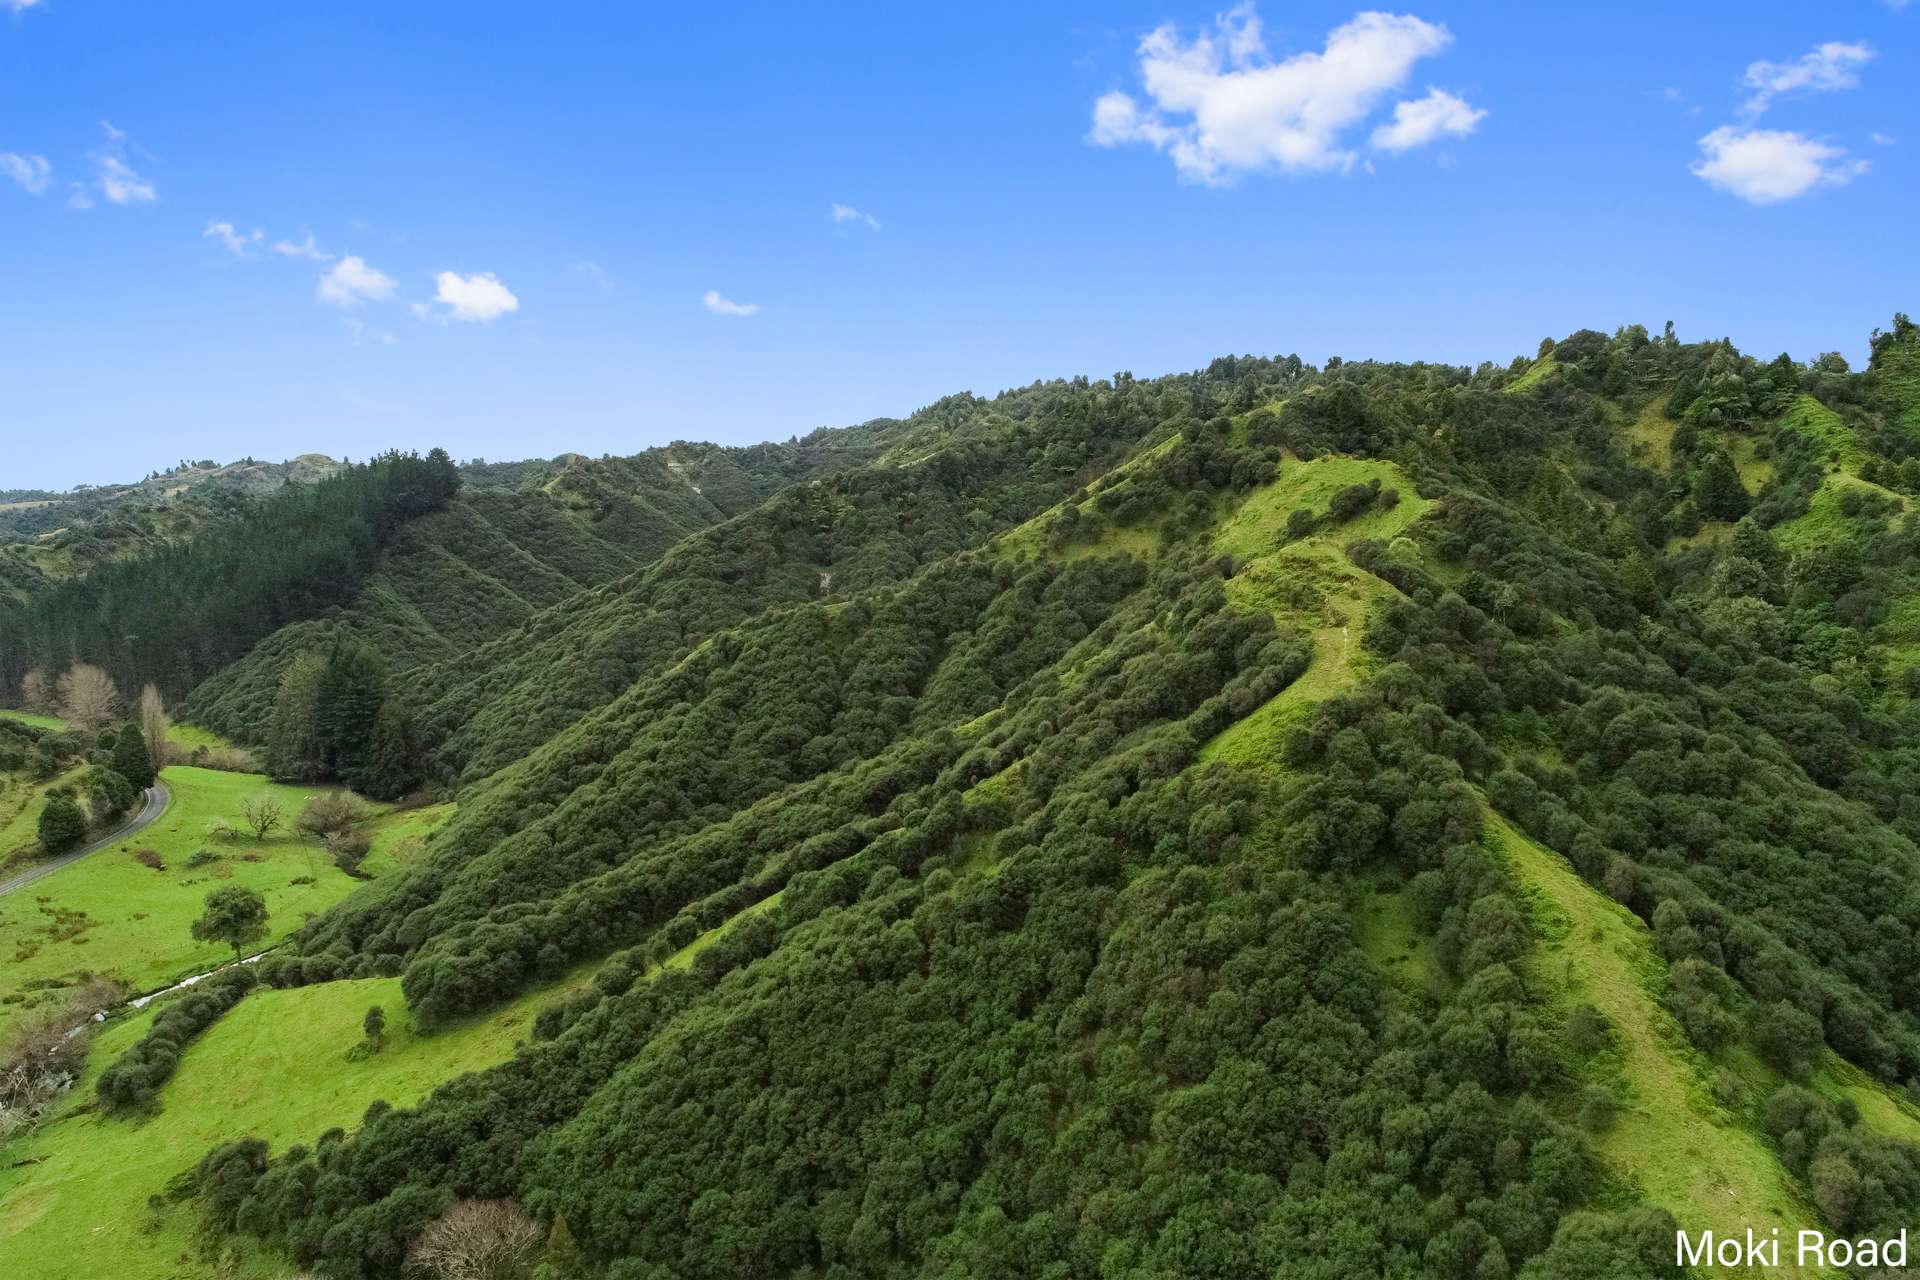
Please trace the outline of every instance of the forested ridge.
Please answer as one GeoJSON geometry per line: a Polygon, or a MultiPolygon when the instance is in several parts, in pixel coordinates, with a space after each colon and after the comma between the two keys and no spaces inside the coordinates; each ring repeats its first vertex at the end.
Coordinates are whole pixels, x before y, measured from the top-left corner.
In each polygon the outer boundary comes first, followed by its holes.
{"type": "Polygon", "coordinates": [[[680,445],[624,459],[469,465],[464,493],[439,459],[390,458],[312,488],[313,555],[348,556],[351,589],[184,640],[202,670],[166,650],[85,648],[168,591],[91,578],[27,601],[31,665],[125,663],[123,682],[191,683],[187,715],[261,747],[277,773],[456,801],[419,856],[312,919],[200,1017],[322,985],[395,977],[424,1046],[524,1000],[536,1009],[512,1058],[288,1147],[234,1132],[174,1181],[210,1259],[239,1245],[344,1280],[437,1265],[424,1241],[499,1231],[505,1273],[566,1277],[1624,1277],[1674,1273],[1674,1232],[1749,1226],[1718,1205],[1763,1205],[1779,1222],[1865,1237],[1909,1226],[1920,1199],[1920,329],[1898,315],[1857,372],[1838,356],[1766,359],[1637,327],[1573,333],[1503,367],[1226,357],[1191,375],[1047,382],[751,451],[680,445]],[[1686,1135],[1648,1134],[1652,1116],[1684,1116],[1686,1135]]]}

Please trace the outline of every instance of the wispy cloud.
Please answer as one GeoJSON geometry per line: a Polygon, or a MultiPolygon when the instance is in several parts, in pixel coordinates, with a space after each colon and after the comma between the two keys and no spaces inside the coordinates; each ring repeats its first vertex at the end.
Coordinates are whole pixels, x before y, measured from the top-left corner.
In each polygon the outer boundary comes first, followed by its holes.
{"type": "Polygon", "coordinates": [[[264,242],[265,234],[259,227],[246,234],[239,233],[230,221],[211,221],[203,232],[203,238],[213,239],[236,257],[251,257],[264,242]]]}
{"type": "Polygon", "coordinates": [[[708,311],[716,315],[738,317],[751,316],[760,311],[761,307],[756,303],[739,303],[726,298],[716,290],[707,290],[702,297],[702,303],[708,311]]]}
{"type": "Polygon", "coordinates": [[[1796,132],[1739,128],[1731,125],[1716,129],[1700,140],[1701,155],[1690,170],[1711,185],[1757,205],[1775,204],[1807,194],[1818,187],[1843,185],[1867,171],[1867,161],[1849,159],[1846,150],[1796,132]]]}
{"type": "Polygon", "coordinates": [[[1858,87],[1858,69],[1877,55],[1865,42],[1850,43],[1830,41],[1821,44],[1792,62],[1780,63],[1762,60],[1751,63],[1743,76],[1743,85],[1754,91],[1743,106],[1748,115],[1756,116],[1766,111],[1778,97],[1801,92],[1833,92],[1858,87]]]}
{"type": "MultiPolygon", "coordinates": [[[[1112,91],[1095,101],[1089,142],[1096,146],[1147,145],[1170,156],[1183,180],[1219,185],[1247,172],[1318,172],[1349,169],[1359,156],[1347,133],[1367,119],[1408,79],[1415,64],[1446,49],[1453,39],[1446,27],[1411,16],[1364,11],[1329,34],[1323,51],[1298,53],[1278,61],[1269,57],[1255,7],[1247,2],[1217,17],[1212,30],[1185,41],[1171,24],[1154,29],[1138,46],[1140,76],[1148,102],[1144,105],[1126,92],[1112,91]]],[[[1393,121],[1376,130],[1374,146],[1402,151],[1444,137],[1468,134],[1486,114],[1453,95],[1431,89],[1425,98],[1397,104],[1393,121]]]]}
{"type": "Polygon", "coordinates": [[[134,170],[127,162],[117,155],[107,154],[96,158],[98,183],[100,191],[111,204],[122,205],[149,203],[157,199],[157,193],[153,183],[134,170]]]}
{"type": "Polygon", "coordinates": [[[881,230],[881,225],[872,215],[850,205],[836,202],[832,204],[830,214],[835,224],[847,224],[864,225],[868,230],[877,231],[881,230]]]}
{"type": "Polygon", "coordinates": [[[587,279],[603,291],[612,291],[615,287],[613,279],[597,262],[582,259],[573,263],[571,269],[574,273],[587,279]]]}
{"type": "Polygon", "coordinates": [[[332,262],[333,255],[323,250],[310,232],[304,234],[303,239],[298,242],[285,239],[276,240],[271,247],[273,252],[281,256],[318,262],[332,262]]]}
{"type": "Polygon", "coordinates": [[[370,343],[386,346],[398,345],[398,337],[390,331],[369,327],[361,318],[354,316],[343,316],[340,322],[356,346],[370,343]]]}
{"type": "Polygon", "coordinates": [[[77,210],[93,209],[97,197],[119,206],[153,203],[159,197],[154,183],[134,167],[134,160],[151,161],[155,158],[132,140],[129,134],[106,121],[100,123],[106,139],[103,145],[89,156],[93,164],[93,177],[86,183],[73,182],[68,206],[77,210]]]}
{"type": "Polygon", "coordinates": [[[21,154],[10,152],[0,152],[0,174],[12,180],[29,193],[38,195],[46,192],[51,180],[51,166],[44,157],[36,154],[21,154]]]}
{"type": "Polygon", "coordinates": [[[43,0],[0,0],[0,8],[4,8],[16,17],[23,14],[28,10],[40,5],[43,0]]]}
{"type": "Polygon", "coordinates": [[[368,301],[379,302],[393,298],[397,283],[383,272],[370,266],[358,256],[348,255],[339,259],[319,280],[315,294],[320,301],[342,308],[354,308],[368,301]]]}
{"type": "Polygon", "coordinates": [[[485,323],[519,310],[519,299],[491,271],[464,275],[450,270],[436,273],[436,294],[434,300],[439,309],[420,303],[411,304],[414,314],[420,318],[485,323]]]}

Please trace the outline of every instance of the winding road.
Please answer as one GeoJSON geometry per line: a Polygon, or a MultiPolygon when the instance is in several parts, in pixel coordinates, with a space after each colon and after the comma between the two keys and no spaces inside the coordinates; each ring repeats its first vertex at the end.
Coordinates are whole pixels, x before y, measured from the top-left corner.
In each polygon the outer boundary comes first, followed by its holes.
{"type": "Polygon", "coordinates": [[[11,893],[95,852],[127,839],[159,818],[170,802],[170,795],[165,785],[157,781],[143,793],[143,805],[128,824],[109,834],[49,861],[38,864],[16,875],[0,880],[0,897],[11,893]]]}

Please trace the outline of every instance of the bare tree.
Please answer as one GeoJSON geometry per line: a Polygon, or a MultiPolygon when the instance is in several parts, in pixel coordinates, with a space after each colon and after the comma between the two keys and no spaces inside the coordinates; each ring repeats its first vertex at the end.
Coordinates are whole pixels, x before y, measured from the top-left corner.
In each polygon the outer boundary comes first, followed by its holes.
{"type": "Polygon", "coordinates": [[[30,712],[49,714],[55,710],[55,693],[52,682],[44,669],[36,668],[28,671],[21,679],[21,699],[23,707],[30,712]]]}
{"type": "Polygon", "coordinates": [[[119,693],[111,678],[99,667],[85,663],[76,663],[60,676],[57,684],[61,716],[74,728],[89,733],[96,732],[114,719],[120,704],[119,693]]]}
{"type": "Polygon", "coordinates": [[[526,1275],[539,1251],[544,1234],[538,1222],[525,1213],[515,1201],[501,1200],[465,1200],[454,1203],[441,1217],[424,1229],[408,1251],[409,1268],[424,1271],[445,1280],[517,1280],[526,1275]]]}
{"type": "Polygon", "coordinates": [[[169,764],[167,735],[169,724],[161,694],[155,685],[149,683],[142,688],[138,703],[138,718],[154,766],[157,770],[169,764]]]}
{"type": "Polygon", "coordinates": [[[243,807],[243,816],[246,823],[253,831],[257,840],[263,840],[284,823],[284,812],[277,803],[268,798],[261,797],[246,802],[243,807]]]}

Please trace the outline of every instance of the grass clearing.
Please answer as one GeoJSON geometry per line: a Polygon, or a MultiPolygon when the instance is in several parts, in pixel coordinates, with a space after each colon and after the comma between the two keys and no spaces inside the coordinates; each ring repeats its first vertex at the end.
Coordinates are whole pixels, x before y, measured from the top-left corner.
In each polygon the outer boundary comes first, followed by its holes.
{"type": "Polygon", "coordinates": [[[1280,624],[1309,632],[1313,651],[1307,670],[1293,683],[1203,746],[1198,759],[1254,767],[1269,766],[1277,760],[1288,733],[1305,719],[1314,705],[1353,686],[1371,664],[1359,641],[1370,609],[1393,594],[1393,587],[1348,562],[1344,547],[1361,536],[1390,541],[1404,533],[1428,508],[1403,472],[1391,463],[1327,455],[1308,462],[1283,462],[1277,481],[1254,491],[1215,533],[1215,548],[1246,560],[1240,571],[1225,584],[1230,600],[1244,609],[1269,611],[1280,624]],[[1344,524],[1328,526],[1305,538],[1288,542],[1287,517],[1298,508],[1322,512],[1335,492],[1374,480],[1402,495],[1392,507],[1375,506],[1344,524]]]}
{"type": "Polygon", "coordinates": [[[1671,469],[1671,444],[1678,425],[1667,416],[1666,409],[1669,397],[1661,395],[1648,402],[1621,432],[1632,444],[1632,450],[1650,465],[1664,471],[1671,469]]]}
{"type": "Polygon", "coordinates": [[[1553,354],[1549,353],[1538,359],[1518,378],[1503,389],[1508,394],[1520,393],[1531,389],[1557,369],[1557,361],[1553,354]]]}
{"type": "Polygon", "coordinates": [[[0,710],[0,718],[10,719],[32,727],[57,732],[64,732],[67,726],[65,721],[56,717],[15,710],[0,710]]]}
{"type": "Polygon", "coordinates": [[[695,957],[740,921],[773,909],[784,895],[784,888],[740,910],[721,923],[703,933],[660,963],[659,969],[685,969],[691,965],[695,957]]]}
{"type": "Polygon", "coordinates": [[[1424,996],[1439,995],[1447,986],[1432,958],[1431,941],[1418,917],[1404,881],[1384,880],[1377,883],[1363,883],[1352,911],[1355,938],[1360,948],[1404,988],[1424,996]]]}
{"type": "MultiPolygon", "coordinates": [[[[1897,503],[1901,511],[1909,510],[1913,500],[1843,472],[1831,472],[1811,497],[1807,512],[1775,527],[1773,533],[1776,544],[1791,555],[1819,545],[1856,539],[1861,525],[1843,512],[1840,505],[1842,497],[1849,490],[1862,491],[1897,503]]],[[[1879,517],[1870,524],[1884,524],[1886,517],[1879,517]]]]}
{"type": "Polygon", "coordinates": [[[456,806],[450,802],[387,814],[374,820],[370,827],[372,846],[361,867],[362,873],[377,878],[423,857],[429,836],[454,813],[456,806]]]}
{"type": "MultiPolygon", "coordinates": [[[[1528,964],[1562,1012],[1583,1001],[1597,1007],[1612,1026],[1615,1044],[1585,1066],[1620,1091],[1622,1108],[1611,1130],[1589,1136],[1595,1150],[1612,1171],[1649,1201],[1667,1207],[1687,1229],[1741,1234],[1749,1225],[1761,1234],[1776,1226],[1789,1241],[1796,1230],[1818,1226],[1788,1175],[1759,1137],[1711,1101],[1705,1063],[1660,1001],[1666,970],[1654,949],[1649,930],[1638,918],[1588,885],[1561,856],[1539,845],[1496,814],[1488,813],[1488,836],[1513,873],[1533,916],[1541,942],[1528,964]]],[[[1802,1274],[1791,1266],[1762,1274],[1802,1274]]]]}
{"type": "Polygon", "coordinates": [[[411,1027],[397,979],[367,979],[254,992],[188,1047],[152,1118],[111,1117],[91,1109],[93,1078],[144,1032],[152,1011],[115,1021],[96,1038],[85,1076],[54,1121],[7,1147],[0,1163],[0,1252],[9,1273],[44,1280],[174,1280],[181,1276],[272,1277],[290,1273],[286,1260],[244,1252],[222,1264],[197,1258],[189,1207],[150,1208],[147,1200],[219,1142],[250,1135],[268,1140],[276,1149],[311,1141],[330,1127],[355,1127],[375,1099],[408,1107],[448,1079],[509,1059],[540,1007],[562,983],[523,996],[498,1011],[424,1036],[411,1027]],[[372,1004],[389,1014],[385,1049],[358,1061],[346,1054],[362,1038],[361,1019],[372,1004]]]}
{"type": "Polygon", "coordinates": [[[1845,420],[1810,395],[1798,395],[1778,421],[1781,425],[1814,442],[1821,447],[1824,457],[1850,474],[1857,474],[1866,454],[1853,429],[1845,420]]]}
{"type": "Polygon", "coordinates": [[[87,972],[113,975],[137,990],[149,990],[216,965],[232,954],[223,945],[193,941],[188,930],[212,889],[231,884],[256,889],[267,901],[270,933],[264,945],[275,943],[313,914],[344,898],[359,883],[336,869],[323,849],[291,829],[292,818],[315,789],[276,785],[262,777],[173,765],[162,772],[173,801],[159,820],[130,839],[106,848],[0,899],[0,1037],[46,988],[87,972]],[[213,841],[208,833],[213,824],[240,822],[242,805],[258,796],[274,799],[286,815],[287,827],[265,840],[213,841]],[[140,848],[158,853],[166,870],[154,870],[133,858],[140,848]],[[188,857],[203,847],[216,853],[216,862],[189,868],[188,857]]]}
{"type": "Polygon", "coordinates": [[[1729,434],[1725,441],[1730,458],[1733,462],[1742,485],[1751,496],[1757,496],[1774,477],[1774,465],[1771,459],[1758,456],[1756,440],[1749,436],[1729,434]]]}

